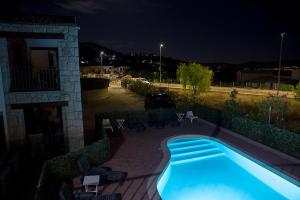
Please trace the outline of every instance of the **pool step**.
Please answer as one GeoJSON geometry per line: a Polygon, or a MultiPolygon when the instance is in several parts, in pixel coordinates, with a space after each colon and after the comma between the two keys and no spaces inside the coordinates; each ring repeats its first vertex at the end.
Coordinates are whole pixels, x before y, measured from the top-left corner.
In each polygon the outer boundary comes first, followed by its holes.
{"type": "Polygon", "coordinates": [[[195,145],[191,146],[181,147],[170,149],[171,155],[175,155],[183,153],[194,152],[196,151],[209,149],[216,148],[216,146],[212,144],[203,144],[199,145],[195,145]]]}
{"type": "Polygon", "coordinates": [[[189,141],[202,140],[204,139],[198,138],[180,138],[178,139],[172,140],[171,142],[172,144],[177,143],[185,142],[189,141]]]}
{"type": "Polygon", "coordinates": [[[213,148],[213,149],[204,150],[200,151],[186,153],[179,155],[171,156],[171,164],[177,164],[189,162],[205,159],[214,157],[224,155],[224,153],[217,148],[213,148]]]}
{"type": "Polygon", "coordinates": [[[211,142],[203,140],[189,140],[191,141],[186,141],[173,143],[173,142],[168,144],[169,149],[171,150],[177,148],[192,146],[206,144],[210,144],[211,142]]]}

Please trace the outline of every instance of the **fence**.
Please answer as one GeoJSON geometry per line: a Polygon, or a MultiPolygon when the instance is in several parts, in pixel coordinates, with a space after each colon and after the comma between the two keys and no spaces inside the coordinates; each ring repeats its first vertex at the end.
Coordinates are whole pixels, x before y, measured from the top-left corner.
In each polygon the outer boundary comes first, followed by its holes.
{"type": "MultiPolygon", "coordinates": [[[[212,82],[211,86],[226,87],[245,88],[263,89],[272,90],[277,90],[277,83],[265,82],[241,82],[237,81],[233,82],[226,82],[219,81],[215,82],[212,82]]],[[[294,85],[290,84],[280,84],[279,89],[279,90],[284,91],[293,91],[294,89],[294,85]]],[[[164,79],[163,78],[162,83],[171,84],[179,84],[179,81],[175,79],[164,79]]],[[[155,83],[159,83],[159,81],[157,80],[151,80],[151,82],[155,83]]]]}
{"type": "MultiPolygon", "coordinates": [[[[273,90],[277,90],[277,83],[265,82],[266,83],[258,82],[223,82],[219,81],[221,82],[214,82],[213,81],[212,86],[225,87],[229,87],[246,88],[263,89],[273,90]]],[[[294,90],[294,86],[290,84],[280,84],[279,89],[279,90],[286,91],[292,91],[294,90]]]]}

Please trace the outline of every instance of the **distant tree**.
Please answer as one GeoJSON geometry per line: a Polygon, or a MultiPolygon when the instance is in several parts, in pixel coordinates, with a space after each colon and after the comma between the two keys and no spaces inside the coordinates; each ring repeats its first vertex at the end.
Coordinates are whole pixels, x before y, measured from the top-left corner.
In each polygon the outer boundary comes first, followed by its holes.
{"type": "Polygon", "coordinates": [[[207,91],[211,83],[213,76],[213,71],[199,64],[193,63],[187,64],[183,63],[178,66],[177,71],[177,78],[184,88],[189,88],[192,90],[192,94],[194,95],[199,94],[202,92],[207,91]]]}

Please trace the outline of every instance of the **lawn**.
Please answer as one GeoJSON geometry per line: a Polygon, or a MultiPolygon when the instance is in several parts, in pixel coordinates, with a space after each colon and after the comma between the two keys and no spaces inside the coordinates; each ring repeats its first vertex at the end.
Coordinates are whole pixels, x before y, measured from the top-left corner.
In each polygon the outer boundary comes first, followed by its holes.
{"type": "MultiPolygon", "coordinates": [[[[289,98],[287,99],[288,103],[288,107],[286,119],[286,123],[283,125],[286,127],[281,127],[295,132],[300,133],[300,122],[299,124],[300,118],[300,101],[298,101],[294,99],[289,98]]],[[[222,109],[226,100],[229,99],[229,93],[211,91],[200,94],[199,96],[198,96],[196,101],[198,101],[206,105],[216,108],[222,109]]],[[[258,108],[258,104],[268,96],[259,96],[246,94],[238,94],[237,99],[240,104],[240,109],[242,114],[246,114],[251,110],[257,110],[258,108]]],[[[184,91],[181,89],[172,89],[170,90],[175,91],[182,95],[184,95],[184,91]]]]}

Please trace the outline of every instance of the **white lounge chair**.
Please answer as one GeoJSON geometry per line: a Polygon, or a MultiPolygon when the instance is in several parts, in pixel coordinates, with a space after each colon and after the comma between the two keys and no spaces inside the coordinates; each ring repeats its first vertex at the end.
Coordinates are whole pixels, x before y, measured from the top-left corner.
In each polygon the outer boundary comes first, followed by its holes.
{"type": "Polygon", "coordinates": [[[106,129],[111,129],[112,133],[113,132],[113,128],[111,124],[109,119],[103,119],[102,122],[103,128],[106,129]]]}
{"type": "Polygon", "coordinates": [[[197,119],[198,121],[199,117],[194,115],[192,111],[187,111],[186,115],[186,119],[189,119],[191,123],[192,123],[194,119],[197,119]]]}

